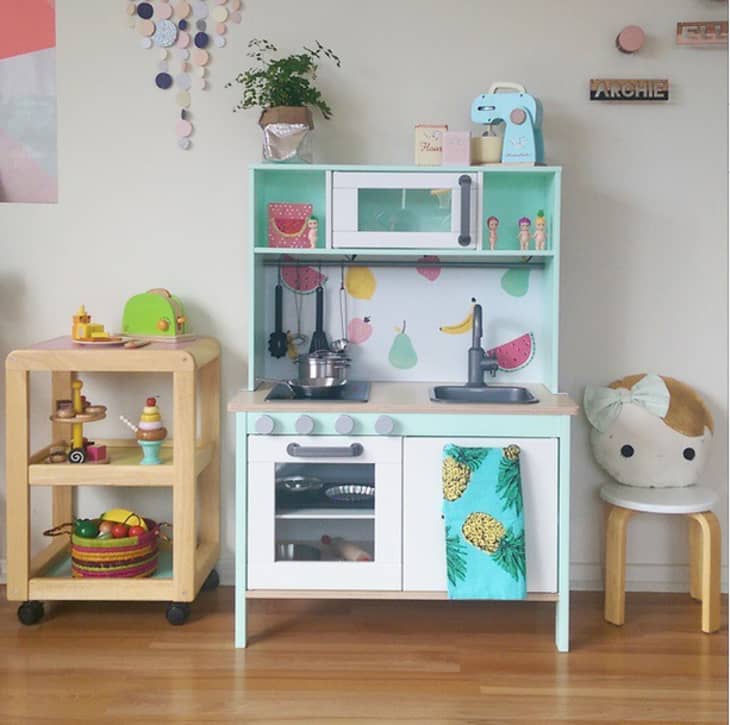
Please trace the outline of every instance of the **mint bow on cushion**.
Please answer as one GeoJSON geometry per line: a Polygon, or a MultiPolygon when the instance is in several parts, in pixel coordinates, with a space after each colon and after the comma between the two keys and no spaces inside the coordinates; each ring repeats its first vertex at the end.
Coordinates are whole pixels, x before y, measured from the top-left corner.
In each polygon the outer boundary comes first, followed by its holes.
{"type": "Polygon", "coordinates": [[[584,393],[584,409],[587,417],[592,426],[601,432],[607,431],[618,417],[624,404],[631,403],[644,407],[649,413],[661,418],[666,416],[670,402],[670,393],[664,381],[659,375],[647,374],[630,389],[595,386],[587,386],[584,393]]]}

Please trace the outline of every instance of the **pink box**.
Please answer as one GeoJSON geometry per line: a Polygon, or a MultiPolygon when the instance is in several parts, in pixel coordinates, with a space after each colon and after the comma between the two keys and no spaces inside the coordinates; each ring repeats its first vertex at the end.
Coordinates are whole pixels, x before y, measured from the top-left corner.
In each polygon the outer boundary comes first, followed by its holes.
{"type": "Polygon", "coordinates": [[[443,135],[442,165],[471,165],[471,136],[469,132],[465,131],[446,131],[443,135]]]}

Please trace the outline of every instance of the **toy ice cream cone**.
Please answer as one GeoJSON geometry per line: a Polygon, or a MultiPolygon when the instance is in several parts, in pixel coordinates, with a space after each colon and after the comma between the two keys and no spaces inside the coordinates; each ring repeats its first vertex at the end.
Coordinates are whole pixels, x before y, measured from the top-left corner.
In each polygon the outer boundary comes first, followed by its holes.
{"type": "Polygon", "coordinates": [[[147,399],[138,423],[136,426],[122,416],[122,420],[135,431],[137,440],[143,452],[143,458],[140,463],[146,465],[161,464],[160,451],[163,441],[167,436],[167,431],[162,422],[156,398],[151,397],[147,399]]]}

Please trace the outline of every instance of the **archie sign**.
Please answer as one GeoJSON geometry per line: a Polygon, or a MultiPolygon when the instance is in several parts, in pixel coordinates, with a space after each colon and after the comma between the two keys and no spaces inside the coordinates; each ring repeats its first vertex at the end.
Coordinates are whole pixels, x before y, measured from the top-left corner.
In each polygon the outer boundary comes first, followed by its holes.
{"type": "Polygon", "coordinates": [[[669,101],[669,81],[665,79],[590,79],[590,100],[603,101],[669,101]]]}

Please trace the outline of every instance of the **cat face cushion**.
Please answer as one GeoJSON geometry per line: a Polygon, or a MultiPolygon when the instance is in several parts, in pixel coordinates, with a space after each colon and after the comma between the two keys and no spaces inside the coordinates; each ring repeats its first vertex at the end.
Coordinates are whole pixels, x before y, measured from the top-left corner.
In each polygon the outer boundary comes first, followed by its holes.
{"type": "Polygon", "coordinates": [[[713,418],[703,400],[691,387],[675,379],[651,374],[628,375],[606,387],[587,386],[584,395],[584,409],[591,426],[591,443],[593,454],[598,464],[618,482],[628,485],[644,487],[682,487],[697,483],[706,462],[714,428],[713,418]]]}

